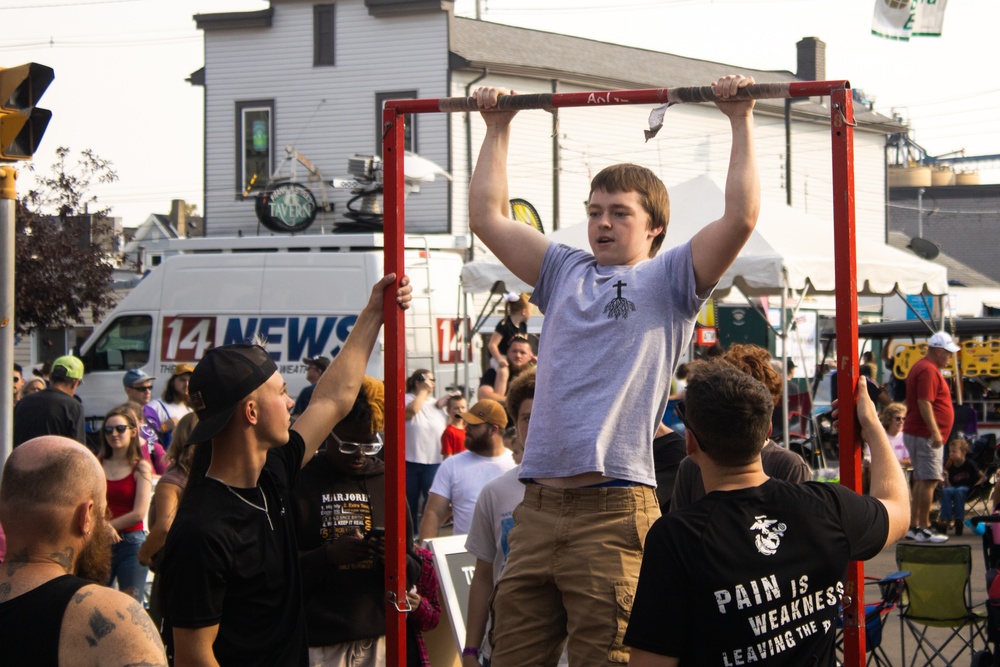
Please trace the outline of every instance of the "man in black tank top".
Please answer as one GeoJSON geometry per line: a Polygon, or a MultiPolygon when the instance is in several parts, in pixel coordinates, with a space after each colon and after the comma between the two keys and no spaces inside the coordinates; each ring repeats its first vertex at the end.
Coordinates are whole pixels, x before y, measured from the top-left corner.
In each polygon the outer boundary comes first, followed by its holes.
{"type": "Polygon", "coordinates": [[[0,659],[4,664],[49,667],[75,667],[132,664],[167,666],[167,662],[159,636],[143,607],[130,596],[95,583],[108,580],[112,532],[106,518],[106,483],[102,468],[91,452],[73,440],[59,436],[42,436],[23,443],[7,459],[0,482],[0,521],[6,533],[7,553],[0,570],[0,659]]]}

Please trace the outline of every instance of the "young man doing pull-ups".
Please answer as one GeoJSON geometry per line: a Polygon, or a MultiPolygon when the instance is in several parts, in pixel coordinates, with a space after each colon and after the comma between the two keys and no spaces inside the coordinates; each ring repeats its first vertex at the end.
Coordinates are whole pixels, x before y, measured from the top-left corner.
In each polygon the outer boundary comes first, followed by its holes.
{"type": "Polygon", "coordinates": [[[717,105],[730,120],[733,136],[723,217],[705,226],[689,241],[658,256],[669,219],[669,200],[663,183],[648,169],[626,163],[603,169],[592,181],[588,207],[588,233],[592,254],[555,243],[532,228],[509,218],[506,158],[514,112],[497,110],[498,88],[481,88],[474,94],[488,129],[470,188],[470,228],[515,275],[536,288],[531,300],[546,314],[546,326],[540,344],[534,405],[520,477],[526,484],[525,499],[516,512],[507,566],[498,584],[493,610],[492,665],[555,664],[562,639],[568,634],[571,665],[622,664],[629,658],[622,641],[630,612],[646,531],[659,515],[652,455],[652,435],[666,405],[671,374],[691,335],[699,309],[753,232],[759,210],[759,186],[752,141],[752,100],[733,100],[739,88],[754,82],[750,77],[728,76],[716,82],[717,105]],[[581,363],[580,350],[587,349],[587,363],[581,363]]]}

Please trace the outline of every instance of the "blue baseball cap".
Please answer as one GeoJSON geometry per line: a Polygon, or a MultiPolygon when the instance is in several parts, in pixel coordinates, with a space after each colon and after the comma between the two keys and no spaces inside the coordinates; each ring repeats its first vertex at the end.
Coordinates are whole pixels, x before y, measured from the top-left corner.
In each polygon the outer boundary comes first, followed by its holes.
{"type": "Polygon", "coordinates": [[[142,382],[155,380],[156,378],[149,375],[142,370],[137,368],[126,372],[123,378],[123,385],[126,389],[131,388],[142,382]]]}

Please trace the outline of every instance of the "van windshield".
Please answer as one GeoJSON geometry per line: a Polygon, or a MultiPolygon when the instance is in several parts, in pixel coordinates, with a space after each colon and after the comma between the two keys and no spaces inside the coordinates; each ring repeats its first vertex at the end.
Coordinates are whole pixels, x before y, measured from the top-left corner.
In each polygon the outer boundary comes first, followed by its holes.
{"type": "Polygon", "coordinates": [[[152,324],[152,318],[147,315],[130,315],[117,318],[101,335],[97,341],[84,353],[83,360],[87,371],[111,371],[132,369],[146,365],[149,361],[152,324]]]}

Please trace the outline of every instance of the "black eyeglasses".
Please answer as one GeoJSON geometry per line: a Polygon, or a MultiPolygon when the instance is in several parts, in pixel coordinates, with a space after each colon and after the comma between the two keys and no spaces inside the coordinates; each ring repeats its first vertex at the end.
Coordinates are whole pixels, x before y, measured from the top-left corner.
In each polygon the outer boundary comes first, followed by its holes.
{"type": "Polygon", "coordinates": [[[686,419],[685,405],[685,401],[680,401],[675,405],[674,412],[675,416],[684,424],[686,430],[690,431],[698,442],[700,448],[704,451],[705,449],[705,440],[699,436],[686,419]]]}
{"type": "Polygon", "coordinates": [[[131,427],[128,425],[121,424],[119,425],[107,425],[103,427],[104,434],[110,434],[116,432],[120,435],[125,433],[131,427]]]}
{"type": "Polygon", "coordinates": [[[349,455],[355,454],[360,451],[367,456],[374,456],[381,451],[383,447],[383,443],[380,434],[375,434],[376,441],[369,443],[359,443],[342,441],[334,435],[332,436],[338,444],[338,449],[342,454],[349,455]]]}
{"type": "Polygon", "coordinates": [[[147,391],[151,392],[153,388],[152,385],[147,385],[145,386],[134,386],[130,388],[134,390],[136,391],[143,392],[147,391]]]}

